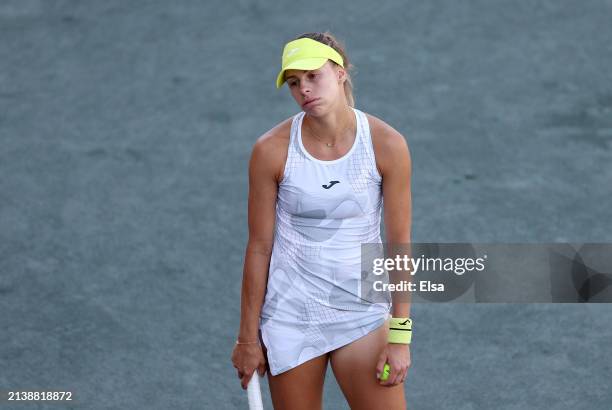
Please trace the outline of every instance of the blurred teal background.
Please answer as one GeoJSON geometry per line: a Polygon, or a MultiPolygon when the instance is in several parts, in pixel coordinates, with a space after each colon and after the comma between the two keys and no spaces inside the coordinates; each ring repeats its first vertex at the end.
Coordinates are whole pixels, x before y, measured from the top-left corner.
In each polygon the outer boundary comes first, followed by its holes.
{"type": "MultiPolygon", "coordinates": [[[[246,398],[229,359],[239,324],[241,275],[247,235],[247,164],[256,137],[300,110],[286,89],[274,88],[283,44],[303,32],[329,30],[344,42],[354,66],[356,107],[385,120],[405,136],[413,158],[413,240],[419,242],[612,242],[612,40],[612,0],[471,1],[301,2],[243,1],[132,1],[2,0],[0,8],[0,390],[39,390],[72,391],[76,400],[73,405],[0,403],[8,408],[57,409],[246,409],[246,398]]],[[[526,409],[610,409],[612,310],[608,304],[422,304],[414,306],[413,362],[405,386],[411,410],[526,409]]],[[[330,369],[326,378],[325,409],[348,408],[330,369]]],[[[263,381],[267,409],[272,407],[263,381]]]]}

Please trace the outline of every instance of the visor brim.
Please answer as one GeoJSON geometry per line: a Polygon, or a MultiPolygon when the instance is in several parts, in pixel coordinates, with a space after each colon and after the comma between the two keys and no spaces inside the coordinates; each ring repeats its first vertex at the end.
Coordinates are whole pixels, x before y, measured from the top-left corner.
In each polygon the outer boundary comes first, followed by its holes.
{"type": "Polygon", "coordinates": [[[294,61],[290,63],[278,73],[276,84],[279,89],[285,81],[284,76],[284,72],[291,69],[298,70],[312,70],[317,69],[323,66],[327,62],[328,58],[324,57],[323,58],[317,57],[319,58],[307,58],[294,61]]]}

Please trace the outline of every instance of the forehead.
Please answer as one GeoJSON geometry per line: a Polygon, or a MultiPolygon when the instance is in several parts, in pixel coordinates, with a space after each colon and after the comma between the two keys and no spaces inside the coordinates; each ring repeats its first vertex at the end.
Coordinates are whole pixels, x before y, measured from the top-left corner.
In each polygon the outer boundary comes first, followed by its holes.
{"type": "Polygon", "coordinates": [[[302,70],[292,69],[286,70],[284,75],[285,79],[288,79],[292,77],[298,78],[310,72],[317,72],[321,71],[326,70],[329,65],[329,61],[328,61],[321,67],[317,69],[311,70],[302,70]]]}

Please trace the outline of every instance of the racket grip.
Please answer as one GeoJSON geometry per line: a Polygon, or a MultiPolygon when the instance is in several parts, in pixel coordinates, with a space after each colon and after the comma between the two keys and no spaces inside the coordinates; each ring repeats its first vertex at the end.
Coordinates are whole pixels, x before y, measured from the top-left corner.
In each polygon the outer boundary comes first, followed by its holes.
{"type": "Polygon", "coordinates": [[[247,389],[248,400],[249,406],[249,410],[263,410],[263,405],[259,380],[260,377],[256,369],[248,384],[247,389]]]}

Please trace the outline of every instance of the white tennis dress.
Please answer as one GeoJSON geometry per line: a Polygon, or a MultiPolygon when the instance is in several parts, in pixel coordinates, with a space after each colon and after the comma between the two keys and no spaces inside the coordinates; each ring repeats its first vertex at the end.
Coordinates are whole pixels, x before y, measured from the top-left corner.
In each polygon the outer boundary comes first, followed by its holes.
{"type": "Polygon", "coordinates": [[[266,348],[271,374],[275,375],[291,369],[313,358],[348,344],[381,326],[390,315],[391,299],[390,294],[382,300],[361,297],[361,243],[381,243],[380,225],[382,204],[381,183],[382,179],[376,167],[368,120],[363,112],[353,108],[357,123],[356,137],[351,150],[339,159],[327,161],[315,158],[305,149],[301,137],[303,111],[293,117],[284,176],[279,186],[276,207],[276,227],[265,299],[261,314],[260,326],[261,336],[266,348]]]}

